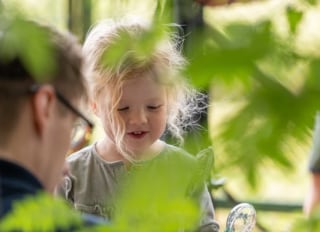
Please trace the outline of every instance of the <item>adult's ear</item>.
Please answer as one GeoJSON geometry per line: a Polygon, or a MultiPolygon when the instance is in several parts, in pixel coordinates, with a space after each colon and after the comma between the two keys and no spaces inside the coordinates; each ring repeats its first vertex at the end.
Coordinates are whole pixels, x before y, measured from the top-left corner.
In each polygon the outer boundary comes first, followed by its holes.
{"type": "Polygon", "coordinates": [[[48,85],[42,85],[34,94],[32,100],[32,107],[34,119],[34,123],[36,131],[40,136],[43,134],[44,129],[48,123],[48,122],[54,111],[54,104],[56,99],[55,92],[54,88],[52,86],[48,85]]]}

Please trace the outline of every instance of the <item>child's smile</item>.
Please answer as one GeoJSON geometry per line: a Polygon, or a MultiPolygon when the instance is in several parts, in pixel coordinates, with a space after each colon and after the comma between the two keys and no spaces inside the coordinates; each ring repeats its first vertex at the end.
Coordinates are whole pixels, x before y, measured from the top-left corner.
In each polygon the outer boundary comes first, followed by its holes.
{"type": "Polygon", "coordinates": [[[148,132],[144,131],[134,131],[136,132],[131,132],[127,133],[129,136],[135,139],[140,139],[146,136],[148,132]]]}

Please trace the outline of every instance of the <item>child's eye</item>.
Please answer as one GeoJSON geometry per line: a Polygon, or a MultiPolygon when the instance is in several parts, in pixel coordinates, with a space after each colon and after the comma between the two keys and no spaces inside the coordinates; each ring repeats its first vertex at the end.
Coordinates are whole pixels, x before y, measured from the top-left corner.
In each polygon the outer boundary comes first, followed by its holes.
{"type": "Polygon", "coordinates": [[[124,111],[129,109],[129,107],[121,107],[123,108],[119,108],[118,111],[124,111]]]}
{"type": "Polygon", "coordinates": [[[158,105],[156,106],[148,106],[146,107],[150,110],[155,110],[159,109],[162,105],[158,105]]]}

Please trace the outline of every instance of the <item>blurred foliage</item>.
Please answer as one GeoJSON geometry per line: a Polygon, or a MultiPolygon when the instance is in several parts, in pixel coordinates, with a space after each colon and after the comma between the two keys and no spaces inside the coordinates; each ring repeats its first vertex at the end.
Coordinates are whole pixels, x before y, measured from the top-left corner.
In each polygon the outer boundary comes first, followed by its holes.
{"type": "Polygon", "coordinates": [[[73,210],[62,200],[57,199],[53,199],[51,195],[45,193],[41,193],[37,195],[32,197],[27,197],[19,202],[17,202],[13,205],[13,209],[10,214],[7,214],[5,218],[0,221],[0,231],[54,231],[79,228],[83,224],[81,217],[79,213],[73,210]]]}
{"type": "MultiPolygon", "coordinates": [[[[201,89],[211,88],[212,93],[211,103],[224,99],[228,94],[230,103],[239,102],[238,106],[217,125],[211,127],[213,118],[209,117],[210,137],[203,131],[196,135],[186,136],[186,149],[195,154],[197,149],[207,144],[207,138],[211,137],[214,147],[222,148],[225,159],[219,165],[224,168],[232,168],[237,166],[246,177],[251,187],[258,187],[259,169],[267,163],[275,164],[289,171],[293,169],[294,150],[287,149],[291,146],[290,142],[293,138],[302,143],[308,141],[313,123],[315,113],[319,107],[315,99],[319,96],[318,71],[319,53],[315,52],[311,53],[301,45],[301,33],[305,38],[312,28],[307,30],[309,13],[316,10],[317,4],[309,4],[304,1],[286,1],[277,4],[277,11],[273,13],[266,0],[260,3],[259,13],[263,12],[264,17],[257,18],[253,20],[246,20],[243,15],[257,15],[254,8],[250,8],[250,4],[242,6],[242,11],[237,18],[231,11],[229,19],[227,13],[231,8],[225,8],[226,16],[201,28],[197,28],[187,37],[188,47],[185,54],[190,62],[184,73],[195,86],[201,89]],[[224,91],[218,91],[224,87],[224,91]],[[198,137],[203,139],[193,139],[198,137]]],[[[144,51],[141,46],[142,55],[148,53],[154,44],[154,39],[161,38],[159,33],[163,28],[155,25],[168,21],[155,20],[151,31],[137,39],[129,38],[116,45],[121,47],[123,51],[137,44],[150,44],[144,51]]],[[[117,55],[110,58],[117,63],[117,55]]],[[[167,15],[171,12],[168,7],[167,15]]],[[[115,51],[122,51],[118,47],[115,51]]],[[[213,10],[212,14],[217,13],[213,10]]]]}
{"type": "Polygon", "coordinates": [[[115,18],[128,17],[129,20],[132,16],[134,21],[137,17],[142,20],[146,20],[147,25],[149,20],[151,24],[149,30],[143,31],[141,33],[132,35],[132,34],[125,31],[120,32],[118,40],[109,46],[108,51],[103,54],[103,64],[108,67],[117,67],[117,64],[122,63],[122,61],[126,66],[126,62],[123,62],[124,57],[127,61],[137,60],[137,62],[142,61],[148,60],[154,49],[163,38],[168,36],[174,28],[167,25],[172,20],[168,12],[172,12],[172,7],[171,2],[166,0],[152,1],[145,1],[153,6],[154,10],[151,19],[143,19],[143,16],[137,15],[131,15],[132,13],[125,11],[126,7],[130,6],[133,2],[129,0],[130,1],[120,1],[114,2],[109,4],[110,9],[112,9],[114,14],[115,12],[119,13],[112,17],[115,18]],[[114,11],[117,5],[119,7],[119,11],[114,11]]]}
{"type": "Polygon", "coordinates": [[[128,62],[133,60],[140,61],[147,61],[153,50],[156,45],[157,41],[165,36],[163,32],[165,31],[161,28],[160,24],[155,24],[151,29],[140,34],[136,35],[132,35],[129,33],[124,31],[121,33],[119,33],[119,38],[116,43],[113,43],[103,55],[102,59],[103,65],[107,67],[117,67],[119,63],[123,63],[124,66],[128,63],[121,61],[125,58],[128,62]]]}
{"type": "MultiPolygon", "coordinates": [[[[44,0],[40,1],[36,0],[0,0],[0,10],[1,6],[6,8],[7,13],[11,14],[13,10],[14,12],[18,11],[29,18],[46,23],[50,23],[56,26],[61,29],[67,29],[68,14],[69,12],[67,8],[69,0],[55,0],[54,3],[50,0],[44,0]]],[[[85,0],[87,2],[91,2],[89,1],[85,0]]],[[[76,1],[79,2],[81,1],[76,1]]]]}
{"type": "Polygon", "coordinates": [[[45,27],[38,26],[33,22],[24,18],[20,12],[9,10],[1,14],[0,17],[0,57],[2,61],[7,62],[16,58],[19,57],[32,75],[40,81],[47,77],[54,71],[55,67],[53,52],[49,39],[49,34],[45,27]]]}
{"type": "Polygon", "coordinates": [[[289,231],[296,232],[309,232],[320,231],[320,210],[319,208],[313,212],[308,218],[304,217],[301,217],[295,221],[291,227],[291,230],[289,231]]]}
{"type": "Polygon", "coordinates": [[[198,184],[203,182],[211,168],[211,164],[206,168],[210,162],[202,162],[205,160],[210,160],[212,153],[204,151],[197,163],[180,156],[170,154],[157,157],[153,160],[138,163],[130,168],[128,174],[124,175],[124,180],[121,184],[120,190],[115,203],[116,207],[112,224],[107,229],[107,231],[179,231],[182,229],[189,231],[194,231],[198,224],[199,216],[199,206],[197,205],[199,194],[198,190],[203,189],[198,184]]]}
{"type": "Polygon", "coordinates": [[[199,197],[203,188],[203,182],[207,177],[212,167],[212,151],[209,149],[201,151],[197,160],[180,154],[164,154],[151,160],[142,161],[130,167],[129,172],[125,173],[119,187],[117,196],[115,200],[115,210],[111,223],[107,224],[101,224],[90,227],[85,227],[79,213],[70,208],[64,201],[57,199],[53,199],[49,194],[40,194],[15,203],[13,211],[0,221],[0,231],[58,231],[70,228],[77,229],[74,231],[136,231],[147,232],[151,231],[172,232],[183,230],[190,231],[195,231],[198,225],[200,215],[199,202],[199,197]]]}
{"type": "MultiPolygon", "coordinates": [[[[302,143],[309,140],[315,114],[319,107],[317,100],[320,94],[318,64],[320,56],[319,50],[308,50],[312,43],[316,46],[319,40],[315,39],[305,47],[301,38],[311,37],[306,34],[318,29],[310,25],[310,12],[320,15],[318,4],[309,4],[305,1],[266,1],[257,3],[216,10],[211,10],[208,14],[217,14],[206,26],[189,38],[194,46],[190,49],[190,40],[187,56],[191,62],[186,71],[186,75],[190,76],[195,86],[202,88],[208,86],[212,87],[212,95],[210,103],[223,100],[231,104],[238,103],[236,108],[223,118],[220,123],[210,127],[214,147],[222,147],[224,159],[222,164],[218,164],[225,168],[231,168],[238,167],[246,177],[252,187],[258,187],[259,170],[269,162],[284,168],[288,171],[293,171],[294,149],[288,151],[288,147],[294,146],[288,142],[293,138],[302,143]]],[[[214,124],[211,117],[209,123],[214,124]]]]}
{"type": "MultiPolygon", "coordinates": [[[[205,147],[211,142],[216,147],[222,147],[224,159],[220,166],[226,168],[238,167],[246,177],[251,186],[257,187],[260,169],[268,163],[273,163],[289,171],[293,169],[294,151],[287,149],[292,146],[289,141],[294,138],[301,142],[309,140],[315,113],[319,108],[318,99],[320,95],[320,36],[315,36],[320,29],[312,23],[320,16],[319,1],[313,0],[297,1],[262,1],[257,3],[259,11],[250,4],[222,9],[228,17],[217,18],[202,28],[198,28],[187,37],[189,47],[185,54],[190,62],[184,73],[198,89],[211,89],[211,103],[227,99],[227,103],[237,105],[216,127],[212,128],[213,122],[209,118],[210,136],[204,132],[199,136],[186,138],[186,146],[193,154],[197,154],[198,147],[205,147]],[[252,21],[245,17],[261,15],[252,21]]],[[[149,231],[156,222],[164,226],[159,231],[172,231],[168,228],[178,229],[184,222],[187,227],[192,227],[197,219],[196,208],[192,201],[181,197],[179,192],[172,199],[170,190],[172,182],[166,183],[161,179],[143,179],[147,176],[137,172],[137,179],[131,179],[126,188],[130,194],[128,198],[119,198],[120,211],[112,227],[113,231],[128,231],[138,228],[142,231],[149,231]],[[141,219],[151,216],[149,223],[141,219]],[[147,204],[151,199],[154,204],[147,204]],[[138,214],[139,209],[145,209],[138,214]],[[131,227],[133,222],[137,227],[131,227]],[[142,218],[135,218],[140,214],[142,218]]],[[[10,24],[14,30],[7,34],[0,33],[0,55],[6,54],[7,59],[16,55],[20,56],[33,72],[39,74],[51,63],[45,51],[46,44],[41,33],[27,23],[19,20],[19,14],[13,21],[8,16],[9,12],[0,14],[1,32],[10,24]]],[[[107,62],[116,62],[122,52],[132,47],[139,51],[139,55],[147,57],[156,41],[162,37],[164,28],[163,23],[172,22],[172,1],[161,1],[155,5],[156,12],[153,16],[153,28],[138,38],[124,38],[106,58],[107,62]]],[[[319,221],[316,217],[307,221],[301,220],[294,228],[315,228],[319,221]]],[[[173,171],[167,173],[159,170],[158,177],[171,177],[184,178],[177,165],[173,171]]],[[[9,218],[7,223],[0,226],[12,225],[9,218]]],[[[211,14],[219,14],[218,10],[212,10],[211,14]]],[[[311,229],[298,231],[317,231],[311,229]]]]}

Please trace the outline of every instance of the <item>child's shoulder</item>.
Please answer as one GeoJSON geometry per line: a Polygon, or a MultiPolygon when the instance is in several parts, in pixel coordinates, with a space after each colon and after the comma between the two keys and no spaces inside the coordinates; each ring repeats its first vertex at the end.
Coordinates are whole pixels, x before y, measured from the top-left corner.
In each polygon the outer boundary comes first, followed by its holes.
{"type": "Polygon", "coordinates": [[[93,155],[92,155],[94,151],[94,145],[90,145],[88,146],[87,146],[78,151],[73,153],[66,158],[68,159],[66,159],[69,164],[84,163],[90,159],[93,158],[93,155]]]}

